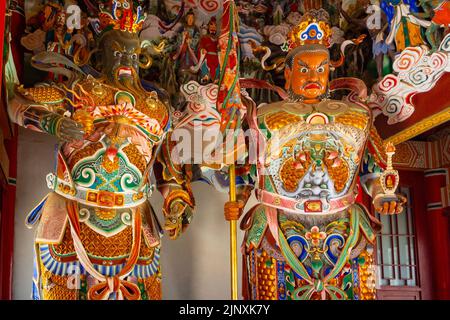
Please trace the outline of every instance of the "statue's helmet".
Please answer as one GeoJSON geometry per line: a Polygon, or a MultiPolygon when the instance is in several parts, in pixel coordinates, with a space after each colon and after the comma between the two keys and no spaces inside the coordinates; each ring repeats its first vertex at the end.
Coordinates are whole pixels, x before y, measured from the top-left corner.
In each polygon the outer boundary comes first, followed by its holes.
{"type": "MultiPolygon", "coordinates": [[[[146,16],[143,12],[143,9],[139,6],[134,10],[132,1],[120,0],[112,0],[107,9],[103,6],[100,7],[99,19],[101,31],[98,42],[98,47],[102,54],[101,56],[102,72],[112,79],[119,80],[138,77],[139,72],[139,67],[144,65],[140,61],[141,48],[138,34],[141,29],[146,16]],[[125,14],[127,12],[132,14],[125,14]]],[[[151,57],[147,57],[148,62],[151,57]]]]}
{"type": "Polygon", "coordinates": [[[286,57],[286,67],[285,71],[286,87],[292,99],[297,100],[312,100],[319,99],[327,95],[328,91],[328,86],[330,66],[330,58],[329,49],[331,41],[331,27],[328,21],[330,16],[324,9],[308,11],[302,18],[299,24],[290,32],[288,41],[289,51],[286,57]]]}

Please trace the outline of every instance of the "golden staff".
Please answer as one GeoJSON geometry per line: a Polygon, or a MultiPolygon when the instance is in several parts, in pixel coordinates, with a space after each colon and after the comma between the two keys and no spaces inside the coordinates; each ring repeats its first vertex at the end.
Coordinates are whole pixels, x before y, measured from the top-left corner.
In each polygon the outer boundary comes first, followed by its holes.
{"type": "MultiPolygon", "coordinates": [[[[238,265],[237,258],[237,220],[230,220],[230,256],[231,278],[231,300],[238,300],[238,265]]],[[[231,164],[229,168],[229,188],[230,186],[229,195],[229,200],[232,202],[236,202],[236,175],[235,164],[231,164]]]]}
{"type": "MultiPolygon", "coordinates": [[[[221,132],[225,133],[227,129],[234,129],[240,126],[239,110],[242,106],[240,97],[239,74],[239,65],[240,53],[237,36],[238,28],[234,0],[225,0],[223,7],[222,23],[221,34],[218,41],[220,50],[219,53],[220,73],[219,86],[219,93],[217,101],[217,110],[222,114],[221,125],[221,132]]],[[[230,219],[230,256],[231,278],[231,300],[238,300],[238,288],[237,237],[237,215],[236,219],[230,219]]],[[[236,177],[234,141],[235,137],[233,137],[233,162],[229,167],[229,202],[236,202],[236,177]]]]}

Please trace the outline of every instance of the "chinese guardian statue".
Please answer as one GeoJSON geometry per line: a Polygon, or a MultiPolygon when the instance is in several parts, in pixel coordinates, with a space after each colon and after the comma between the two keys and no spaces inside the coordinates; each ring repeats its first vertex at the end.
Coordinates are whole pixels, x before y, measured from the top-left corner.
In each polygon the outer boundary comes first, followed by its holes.
{"type": "Polygon", "coordinates": [[[169,157],[172,146],[167,134],[171,126],[169,105],[162,91],[157,88],[151,91],[145,90],[139,77],[139,67],[147,67],[151,62],[150,57],[142,57],[138,33],[144,18],[141,7],[134,8],[131,1],[114,0],[110,6],[103,6],[98,20],[102,30],[97,40],[98,50],[101,55],[101,74],[86,74],[74,64],[52,52],[33,59],[56,62],[51,72],[64,75],[64,81],[29,88],[17,87],[15,96],[9,103],[10,117],[19,125],[59,137],[56,171],[46,177],[51,192],[27,217],[27,225],[38,223],[35,242],[35,264],[33,284],[33,299],[133,299],[161,299],[161,276],[159,262],[161,228],[149,202],[153,187],[150,174],[155,173],[158,188],[164,196],[165,229],[171,238],[176,238],[191,220],[194,205],[190,185],[190,167],[174,165],[169,157]],[[44,59],[50,53],[52,58],[44,59]]]}
{"type": "MultiPolygon", "coordinates": [[[[327,13],[322,10],[312,10],[303,16],[300,24],[291,31],[289,50],[286,57],[285,80],[289,98],[279,102],[262,105],[254,113],[254,122],[264,146],[253,174],[259,204],[252,208],[241,221],[241,228],[246,231],[243,246],[243,289],[244,299],[316,300],[335,299],[375,299],[374,252],[373,247],[379,223],[364,206],[356,202],[359,184],[374,200],[375,209],[382,214],[396,214],[402,211],[403,198],[392,193],[398,183],[398,174],[391,167],[392,147],[386,149],[373,126],[371,110],[364,104],[365,86],[357,79],[347,78],[329,81],[330,70],[334,64],[330,59],[329,44],[331,32],[327,13]],[[331,99],[330,93],[338,89],[350,89],[352,93],[340,101],[331,99]]],[[[232,215],[242,207],[250,193],[248,188],[242,188],[235,205],[226,203],[225,210],[232,215]]]]}

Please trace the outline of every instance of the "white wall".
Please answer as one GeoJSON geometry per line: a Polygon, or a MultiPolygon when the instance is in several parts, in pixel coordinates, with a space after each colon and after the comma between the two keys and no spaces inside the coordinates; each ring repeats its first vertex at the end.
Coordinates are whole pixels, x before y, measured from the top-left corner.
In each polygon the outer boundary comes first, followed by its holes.
{"type": "MultiPolygon", "coordinates": [[[[196,198],[197,208],[193,221],[185,233],[178,240],[173,241],[168,238],[163,238],[161,263],[163,276],[163,299],[229,299],[230,295],[229,260],[229,227],[223,216],[223,205],[227,198],[227,194],[221,194],[206,184],[198,182],[192,187],[196,198]]],[[[18,167],[14,247],[13,299],[30,299],[32,271],[33,240],[34,230],[27,229],[24,224],[26,215],[48,192],[45,180],[45,175],[54,169],[54,152],[56,140],[46,135],[21,128],[19,132],[18,157],[18,167]]],[[[162,197],[156,191],[150,201],[161,218],[162,197]]],[[[241,281],[241,257],[239,249],[238,261],[239,271],[239,284],[241,281]]],[[[241,244],[243,233],[238,229],[238,249],[241,244]]],[[[255,202],[253,196],[246,208],[250,208],[255,202]]]]}

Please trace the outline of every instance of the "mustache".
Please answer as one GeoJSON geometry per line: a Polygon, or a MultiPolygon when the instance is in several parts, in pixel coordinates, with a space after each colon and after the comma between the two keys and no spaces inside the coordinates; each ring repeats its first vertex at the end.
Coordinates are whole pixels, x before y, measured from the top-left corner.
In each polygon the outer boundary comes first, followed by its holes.
{"type": "Polygon", "coordinates": [[[304,89],[308,87],[309,86],[316,86],[320,89],[323,89],[323,87],[321,83],[316,81],[309,81],[305,83],[302,87],[304,89]]]}
{"type": "MultiPolygon", "coordinates": [[[[302,102],[305,98],[303,95],[297,94],[293,91],[292,82],[289,87],[289,89],[287,89],[289,98],[290,101],[295,102],[302,102]]],[[[325,99],[330,97],[330,94],[328,84],[325,91],[325,92],[317,97],[320,100],[325,99]]],[[[315,83],[317,82],[312,82],[315,83]]]]}
{"type": "Polygon", "coordinates": [[[146,90],[142,87],[139,76],[137,72],[134,68],[130,67],[132,73],[131,77],[124,77],[121,79],[118,74],[120,69],[120,67],[114,71],[113,81],[113,85],[120,89],[121,90],[126,91],[132,94],[137,98],[141,96],[146,94],[146,90]]]}

